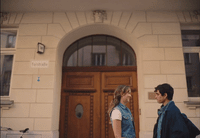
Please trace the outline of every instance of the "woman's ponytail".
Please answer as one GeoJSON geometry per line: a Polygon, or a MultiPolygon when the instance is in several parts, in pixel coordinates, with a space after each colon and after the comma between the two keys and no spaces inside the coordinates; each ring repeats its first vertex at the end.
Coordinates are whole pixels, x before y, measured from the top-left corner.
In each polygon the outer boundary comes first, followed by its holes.
{"type": "Polygon", "coordinates": [[[127,92],[125,91],[127,86],[123,85],[119,85],[115,90],[114,93],[114,97],[112,101],[111,101],[109,106],[108,113],[110,116],[110,113],[114,107],[118,105],[120,102],[121,98],[121,94],[127,92]]]}

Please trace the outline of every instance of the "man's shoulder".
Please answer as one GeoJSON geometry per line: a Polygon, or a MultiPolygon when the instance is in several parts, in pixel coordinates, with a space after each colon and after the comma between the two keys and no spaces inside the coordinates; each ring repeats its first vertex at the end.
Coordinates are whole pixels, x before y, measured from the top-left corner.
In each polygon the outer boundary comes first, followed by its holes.
{"type": "Polygon", "coordinates": [[[168,109],[165,114],[166,120],[171,121],[173,120],[176,121],[182,118],[182,115],[178,107],[174,105],[175,106],[173,106],[169,108],[168,109]]]}
{"type": "Polygon", "coordinates": [[[180,113],[180,109],[176,106],[174,102],[170,103],[170,104],[168,108],[167,107],[167,112],[170,113],[175,114],[176,113],[180,113]]]}

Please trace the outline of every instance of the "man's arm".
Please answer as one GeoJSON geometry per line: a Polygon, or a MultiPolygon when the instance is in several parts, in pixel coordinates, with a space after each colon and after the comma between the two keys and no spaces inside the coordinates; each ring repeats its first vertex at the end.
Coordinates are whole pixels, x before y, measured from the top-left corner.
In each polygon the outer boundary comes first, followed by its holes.
{"type": "Polygon", "coordinates": [[[181,114],[182,113],[177,112],[173,112],[175,113],[171,114],[171,118],[172,118],[174,119],[170,120],[170,124],[171,124],[170,128],[172,135],[171,133],[172,138],[189,138],[189,132],[184,120],[181,114]]]}
{"type": "Polygon", "coordinates": [[[113,120],[113,129],[115,138],[121,138],[121,120],[113,120]]]}

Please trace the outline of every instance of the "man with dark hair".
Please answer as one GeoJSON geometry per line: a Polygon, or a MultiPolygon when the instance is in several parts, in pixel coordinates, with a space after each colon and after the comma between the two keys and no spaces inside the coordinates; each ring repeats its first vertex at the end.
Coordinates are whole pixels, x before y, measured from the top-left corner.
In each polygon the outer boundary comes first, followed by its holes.
{"type": "Polygon", "coordinates": [[[153,138],[190,138],[189,133],[189,131],[182,115],[179,109],[172,100],[173,98],[174,90],[169,84],[165,83],[160,85],[159,85],[156,87],[154,92],[156,93],[155,99],[157,99],[157,102],[162,104],[161,108],[158,111],[158,117],[156,125],[155,123],[153,134],[153,138]]]}

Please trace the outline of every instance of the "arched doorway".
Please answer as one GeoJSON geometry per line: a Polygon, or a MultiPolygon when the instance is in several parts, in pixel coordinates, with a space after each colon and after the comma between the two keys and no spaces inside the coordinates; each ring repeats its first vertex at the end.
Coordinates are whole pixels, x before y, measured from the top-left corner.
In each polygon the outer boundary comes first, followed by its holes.
{"type": "Polygon", "coordinates": [[[117,38],[111,36],[105,35],[92,35],[80,39],[75,42],[69,46],[65,52],[63,59],[62,84],[61,99],[60,122],[60,138],[114,138],[112,128],[109,117],[107,113],[108,108],[109,104],[113,97],[114,90],[117,86],[122,84],[131,86],[132,91],[132,98],[131,102],[127,105],[130,109],[134,117],[136,126],[136,130],[137,138],[139,135],[139,121],[138,102],[137,79],[137,74],[136,57],[134,52],[130,46],[123,41],[117,38]]]}

